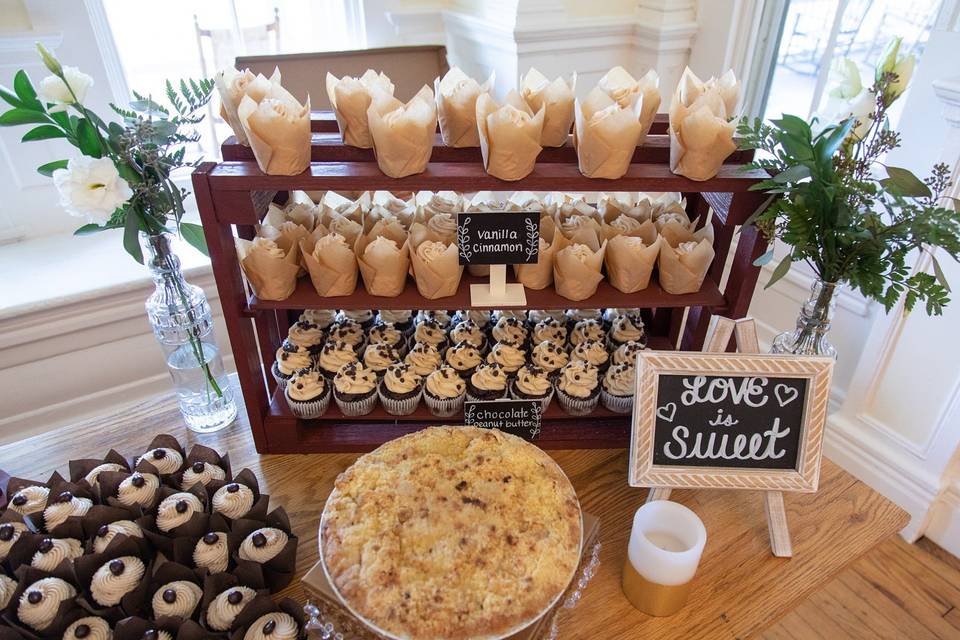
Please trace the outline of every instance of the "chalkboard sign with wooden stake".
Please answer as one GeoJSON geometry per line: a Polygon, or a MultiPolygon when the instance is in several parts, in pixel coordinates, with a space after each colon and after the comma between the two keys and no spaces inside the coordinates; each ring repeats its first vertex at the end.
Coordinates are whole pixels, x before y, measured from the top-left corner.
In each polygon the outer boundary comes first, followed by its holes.
{"type": "Polygon", "coordinates": [[[816,492],[819,476],[823,430],[834,359],[822,357],[760,355],[755,325],[751,318],[737,321],[715,316],[702,353],[642,351],[638,356],[629,475],[630,486],[649,487],[648,501],[668,498],[672,488],[710,488],[762,490],[773,555],[789,558],[792,550],[783,501],[783,491],[816,492]],[[735,333],[740,354],[723,353],[735,333]]]}
{"type": "Polygon", "coordinates": [[[539,250],[539,212],[506,212],[483,211],[458,214],[457,236],[460,265],[490,265],[490,284],[471,284],[471,305],[477,307],[510,307],[527,305],[523,284],[506,282],[506,266],[512,264],[528,264],[537,262],[539,250]]]}

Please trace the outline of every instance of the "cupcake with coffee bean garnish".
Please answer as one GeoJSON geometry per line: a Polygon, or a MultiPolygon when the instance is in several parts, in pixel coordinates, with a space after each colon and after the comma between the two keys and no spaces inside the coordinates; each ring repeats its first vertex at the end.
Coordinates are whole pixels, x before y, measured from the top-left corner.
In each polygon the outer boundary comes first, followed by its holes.
{"type": "Polygon", "coordinates": [[[526,352],[520,343],[506,341],[502,341],[495,344],[487,356],[486,361],[500,366],[504,373],[511,376],[517,372],[526,362],[526,352]]]}
{"type": "Polygon", "coordinates": [[[565,313],[568,325],[568,327],[572,329],[577,323],[583,320],[595,320],[602,325],[603,321],[603,314],[601,309],[567,309],[565,313]]]}
{"type": "Polygon", "coordinates": [[[407,342],[407,337],[402,330],[390,323],[379,322],[372,327],[368,333],[368,345],[379,344],[384,344],[394,349],[402,355],[406,352],[407,342]]]}
{"type": "Polygon", "coordinates": [[[292,413],[298,418],[309,419],[317,418],[323,415],[327,410],[331,395],[331,388],[330,381],[320,371],[308,368],[299,370],[288,382],[284,390],[285,397],[292,413]]]}
{"type": "Polygon", "coordinates": [[[410,365],[417,374],[426,377],[442,366],[442,357],[439,351],[432,345],[425,343],[416,343],[410,350],[405,357],[404,362],[410,365]]]}
{"type": "Polygon", "coordinates": [[[610,367],[604,376],[601,387],[601,401],[606,408],[616,413],[626,414],[632,411],[635,391],[635,367],[631,364],[618,364],[610,367]]]}
{"type": "Polygon", "coordinates": [[[151,468],[145,470],[149,472],[155,472],[162,476],[172,475],[181,470],[186,459],[186,455],[179,442],[171,436],[166,434],[160,434],[153,439],[146,453],[136,458],[134,466],[136,470],[141,470],[141,463],[149,464],[151,468]]]}
{"type": "Polygon", "coordinates": [[[591,364],[597,368],[599,373],[603,374],[609,366],[609,355],[602,342],[595,340],[584,340],[571,351],[570,359],[575,361],[579,360],[591,364]]]}
{"type": "Polygon", "coordinates": [[[541,404],[541,409],[545,411],[554,394],[553,385],[546,370],[531,364],[520,368],[516,376],[510,383],[510,389],[511,397],[517,400],[539,400],[541,404]]]}
{"type": "Polygon", "coordinates": [[[78,592],[74,585],[63,579],[35,569],[31,568],[18,575],[20,580],[26,583],[18,601],[9,603],[9,607],[16,610],[16,619],[25,626],[41,634],[41,637],[52,637],[46,633],[57,626],[56,621],[73,607],[78,592]]]}
{"type": "Polygon", "coordinates": [[[410,365],[399,363],[389,366],[379,384],[378,391],[381,404],[387,413],[399,416],[408,415],[414,412],[419,404],[422,393],[422,377],[414,371],[410,365]]]}
{"type": "Polygon", "coordinates": [[[622,344],[613,352],[612,359],[613,364],[628,364],[632,366],[636,366],[636,357],[638,352],[644,350],[644,345],[638,342],[629,341],[622,344]]]}
{"type": "Polygon", "coordinates": [[[528,332],[523,320],[513,316],[504,315],[499,318],[491,330],[491,336],[494,342],[507,342],[522,345],[526,343],[528,336],[528,332]]]}
{"type": "Polygon", "coordinates": [[[64,631],[62,638],[65,640],[111,640],[113,636],[110,625],[108,621],[98,616],[84,616],[72,622],[64,631]]]}
{"type": "Polygon", "coordinates": [[[437,310],[425,309],[418,312],[415,319],[415,326],[425,321],[434,321],[441,329],[446,330],[450,324],[451,320],[451,316],[447,310],[437,310]]]}
{"type": "Polygon", "coordinates": [[[156,503],[161,482],[159,477],[155,474],[144,471],[137,471],[124,478],[118,483],[115,495],[118,503],[123,506],[130,507],[138,506],[144,509],[148,509],[156,503]]]}
{"type": "Polygon", "coordinates": [[[144,534],[142,529],[137,523],[130,520],[116,520],[116,521],[103,524],[97,528],[93,541],[93,550],[96,554],[104,552],[113,540],[119,536],[125,536],[129,538],[144,538],[144,534]]]}
{"type": "Polygon", "coordinates": [[[336,320],[336,311],[329,309],[305,309],[299,317],[299,320],[305,321],[316,325],[326,333],[336,320]]]}
{"type": "Polygon", "coordinates": [[[419,343],[424,343],[433,346],[442,355],[446,349],[447,345],[447,339],[444,327],[437,320],[431,319],[425,319],[417,322],[414,333],[411,339],[414,344],[419,343]]]}
{"type": "Polygon", "coordinates": [[[391,324],[407,336],[413,332],[413,312],[410,310],[388,310],[384,309],[379,311],[378,316],[378,322],[386,324],[391,324]]]}
{"type": "Polygon", "coordinates": [[[299,320],[291,325],[288,331],[287,341],[300,347],[307,349],[311,354],[316,355],[320,350],[325,342],[326,332],[317,325],[306,320],[299,320]]]}
{"type": "Polygon", "coordinates": [[[375,407],[377,399],[377,389],[378,379],[376,373],[362,364],[354,362],[345,365],[338,371],[333,380],[333,392],[334,398],[342,413],[346,416],[355,417],[369,414],[375,407]]]}
{"type": "Polygon", "coordinates": [[[73,485],[63,485],[57,488],[58,492],[47,504],[42,513],[42,520],[45,532],[54,533],[57,528],[74,518],[81,518],[87,514],[93,505],[92,499],[83,495],[79,495],[68,489],[60,490],[64,487],[73,485]]]}
{"type": "Polygon", "coordinates": [[[13,547],[25,533],[29,533],[28,527],[20,518],[14,516],[13,512],[9,512],[4,516],[13,516],[15,517],[4,517],[0,525],[0,562],[6,561],[10,552],[13,547]]]}
{"type": "Polygon", "coordinates": [[[332,341],[345,343],[353,347],[355,353],[361,354],[366,341],[365,330],[360,323],[354,321],[347,318],[341,318],[330,329],[327,340],[332,341]]]}
{"type": "Polygon", "coordinates": [[[388,367],[399,362],[401,358],[399,352],[386,344],[375,344],[370,344],[365,348],[362,361],[365,367],[371,370],[380,378],[384,375],[388,367]]]}
{"type": "Polygon", "coordinates": [[[450,331],[450,338],[455,343],[469,343],[478,349],[481,354],[486,352],[488,342],[485,333],[476,322],[466,319],[456,323],[450,331]]]}
{"type": "Polygon", "coordinates": [[[257,591],[247,586],[238,585],[226,589],[216,595],[208,604],[203,614],[202,620],[211,631],[220,632],[226,632],[232,627],[236,618],[247,604],[257,596],[257,591]]]}
{"type": "Polygon", "coordinates": [[[424,399],[431,413],[438,417],[451,417],[462,411],[466,390],[466,382],[450,367],[444,366],[432,372],[427,376],[424,388],[424,399]]]}
{"type": "Polygon", "coordinates": [[[348,310],[344,309],[339,312],[337,322],[352,322],[360,325],[361,329],[365,331],[372,327],[376,319],[373,311],[368,309],[354,310],[348,310]]]}
{"type": "Polygon", "coordinates": [[[27,516],[36,513],[42,512],[46,505],[50,496],[50,489],[46,486],[37,484],[23,486],[15,491],[9,498],[8,509],[23,516],[27,516]]]}
{"type": "Polygon", "coordinates": [[[627,342],[634,342],[638,343],[642,346],[646,346],[647,340],[644,323],[641,317],[638,313],[628,313],[619,315],[614,321],[607,338],[607,343],[611,351],[614,351],[627,342]]]}
{"type": "Polygon", "coordinates": [[[560,369],[569,362],[569,355],[567,349],[561,344],[546,341],[542,341],[535,346],[531,354],[531,363],[547,372],[548,376],[552,379],[556,378],[559,374],[560,369]]]}
{"type": "Polygon", "coordinates": [[[532,331],[532,340],[533,344],[539,344],[545,341],[561,346],[566,345],[568,332],[565,321],[548,317],[539,321],[534,327],[532,331]]]}
{"type": "Polygon", "coordinates": [[[276,360],[272,368],[272,373],[278,385],[283,388],[295,372],[301,369],[311,367],[313,363],[313,355],[309,349],[300,346],[292,342],[289,339],[284,341],[276,353],[276,360]]]}
{"type": "Polygon", "coordinates": [[[555,384],[556,394],[562,408],[570,415],[586,415],[594,411],[599,401],[599,373],[595,366],[583,361],[571,361],[561,369],[560,375],[555,384]]]}
{"type": "Polygon", "coordinates": [[[499,364],[495,363],[481,364],[466,382],[466,399],[473,401],[497,400],[506,397],[508,390],[508,375],[499,364]]]}
{"type": "Polygon", "coordinates": [[[605,334],[600,321],[593,319],[585,319],[576,322],[570,334],[569,339],[571,347],[575,347],[582,342],[586,340],[595,340],[603,343],[605,339],[605,334]]]}
{"type": "Polygon", "coordinates": [[[204,569],[213,574],[226,572],[229,566],[230,558],[230,553],[227,533],[222,531],[209,531],[198,539],[192,551],[192,561],[197,568],[204,569]]]}
{"type": "Polygon", "coordinates": [[[483,358],[479,349],[469,342],[458,342],[447,350],[445,356],[446,364],[451,367],[462,377],[466,379],[473,374],[476,369],[482,362],[483,358]]]}
{"type": "Polygon", "coordinates": [[[357,355],[353,347],[345,342],[335,341],[328,341],[322,349],[320,354],[317,359],[317,367],[322,374],[327,378],[331,380],[344,365],[357,361],[357,355]]]}

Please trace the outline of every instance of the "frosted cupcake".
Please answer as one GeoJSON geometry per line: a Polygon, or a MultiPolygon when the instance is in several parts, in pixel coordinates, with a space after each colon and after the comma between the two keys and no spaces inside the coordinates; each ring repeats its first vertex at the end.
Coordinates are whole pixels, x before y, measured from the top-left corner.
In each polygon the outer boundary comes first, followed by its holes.
{"type": "Polygon", "coordinates": [[[603,378],[601,389],[601,401],[606,408],[616,413],[626,414],[632,410],[635,390],[635,366],[626,364],[618,364],[610,367],[603,378]]]}
{"type": "Polygon", "coordinates": [[[339,320],[331,327],[328,335],[328,339],[336,342],[345,343],[353,347],[356,354],[361,352],[366,340],[365,335],[366,331],[360,323],[344,318],[339,320]]]}
{"type": "Polygon", "coordinates": [[[483,360],[480,350],[472,344],[467,342],[459,342],[448,349],[445,355],[446,364],[454,369],[462,378],[468,378],[473,373],[483,360]]]}
{"type": "Polygon", "coordinates": [[[447,310],[434,310],[426,309],[418,311],[415,321],[416,326],[425,321],[432,321],[438,324],[442,329],[446,329],[449,325],[451,320],[451,316],[447,310]]]}
{"type": "Polygon", "coordinates": [[[300,347],[307,349],[310,353],[315,354],[319,352],[325,340],[326,332],[322,329],[318,325],[305,320],[299,320],[289,328],[288,333],[287,340],[292,343],[300,347]]]}
{"type": "Polygon", "coordinates": [[[329,329],[336,319],[336,311],[329,309],[305,309],[298,319],[309,322],[318,326],[321,330],[325,331],[329,329]]]}
{"type": "Polygon", "coordinates": [[[381,404],[388,414],[401,416],[413,413],[419,404],[422,393],[422,383],[423,379],[409,364],[392,364],[388,369],[379,384],[378,391],[381,404]]]}
{"type": "Polygon", "coordinates": [[[294,617],[284,612],[271,612],[258,617],[247,629],[242,640],[297,640],[300,636],[300,626],[294,617]]]}
{"type": "Polygon", "coordinates": [[[219,488],[212,496],[211,502],[214,513],[219,513],[230,519],[238,519],[244,517],[254,505],[255,496],[253,490],[243,484],[236,482],[231,482],[219,488]]]}
{"type": "Polygon", "coordinates": [[[313,354],[306,348],[299,346],[286,339],[276,353],[276,360],[272,368],[272,372],[276,381],[281,388],[285,386],[290,377],[298,370],[311,367],[313,363],[313,354]]]}
{"type": "Polygon", "coordinates": [[[413,312],[410,310],[379,310],[378,319],[380,323],[390,324],[394,326],[406,335],[409,335],[413,330],[413,312]]]}
{"type": "Polygon", "coordinates": [[[62,636],[64,640],[111,640],[113,636],[109,623],[105,619],[94,616],[88,616],[76,620],[67,627],[62,636]]]}
{"type": "Polygon", "coordinates": [[[380,322],[372,327],[368,333],[368,347],[375,344],[383,344],[396,350],[402,354],[405,352],[407,337],[402,330],[391,323],[386,323],[380,322]]]}
{"type": "Polygon", "coordinates": [[[433,319],[425,319],[417,323],[411,340],[415,343],[419,343],[431,345],[438,350],[441,354],[445,351],[447,344],[447,340],[444,328],[439,322],[433,319]]]}
{"type": "Polygon", "coordinates": [[[48,628],[54,621],[62,604],[76,597],[77,591],[73,586],[60,578],[52,577],[47,577],[30,584],[23,592],[18,603],[17,616],[22,623],[40,632],[48,628]]]}
{"type": "Polygon", "coordinates": [[[156,524],[159,530],[163,532],[168,532],[190,521],[194,514],[204,512],[204,506],[200,499],[192,493],[186,492],[172,494],[160,502],[157,509],[156,524]]]}
{"type": "Polygon", "coordinates": [[[338,317],[338,322],[352,322],[358,324],[364,330],[370,329],[375,321],[375,315],[373,311],[368,309],[363,309],[359,310],[341,310],[338,317]]]}
{"type": "Polygon", "coordinates": [[[584,340],[573,349],[570,356],[572,361],[583,361],[595,366],[600,374],[605,372],[609,363],[609,355],[602,342],[595,340],[584,340]]]}
{"type": "Polygon", "coordinates": [[[154,474],[139,472],[135,472],[120,482],[117,491],[117,499],[120,504],[126,506],[139,506],[148,508],[155,503],[160,484],[160,478],[154,474]]]}
{"type": "Polygon", "coordinates": [[[498,363],[480,365],[467,381],[466,388],[466,396],[469,401],[484,401],[501,399],[507,396],[508,376],[498,363]]]}
{"type": "Polygon", "coordinates": [[[564,309],[550,310],[536,309],[534,310],[529,310],[527,314],[527,324],[532,327],[546,320],[555,320],[565,325],[566,325],[566,317],[564,309]]]}
{"type": "Polygon", "coordinates": [[[411,349],[405,357],[404,362],[410,365],[417,374],[426,377],[441,367],[442,363],[442,357],[440,353],[434,346],[424,343],[417,343],[411,349]]]}
{"type": "Polygon", "coordinates": [[[346,343],[338,341],[328,341],[324,346],[320,354],[317,359],[317,366],[321,373],[329,379],[332,379],[343,366],[350,363],[357,362],[357,355],[352,346],[346,343]]]}
{"type": "Polygon", "coordinates": [[[462,410],[466,389],[466,382],[450,367],[442,367],[430,373],[426,379],[423,396],[430,411],[435,417],[450,417],[457,414],[462,410]]]}
{"type": "Polygon", "coordinates": [[[93,541],[95,553],[100,553],[104,551],[116,537],[121,535],[133,538],[143,538],[144,535],[141,527],[131,520],[119,520],[114,522],[102,525],[97,530],[93,541]]]}
{"type": "Polygon", "coordinates": [[[178,451],[174,449],[165,447],[158,447],[149,451],[136,459],[135,467],[145,461],[155,468],[160,474],[165,475],[176,473],[182,467],[184,460],[182,454],[178,451]]]}
{"type": "Polygon", "coordinates": [[[69,491],[63,491],[57,496],[53,502],[49,503],[43,512],[43,518],[45,527],[48,532],[52,532],[56,527],[65,522],[71,517],[80,517],[86,515],[93,505],[92,500],[84,497],[74,495],[69,491]]]}
{"type": "Polygon", "coordinates": [[[505,374],[510,375],[515,374],[526,362],[526,353],[519,343],[503,342],[498,342],[493,347],[485,360],[489,363],[498,365],[502,369],[505,374]]]}
{"type": "Polygon", "coordinates": [[[205,624],[213,631],[227,631],[233,625],[236,618],[247,604],[257,596],[256,590],[243,586],[236,586],[223,591],[211,600],[204,614],[205,624]]]}
{"type": "Polygon", "coordinates": [[[46,505],[49,498],[50,491],[47,487],[38,485],[25,486],[19,490],[10,498],[8,508],[22,515],[30,515],[34,513],[42,512],[46,505]]]}
{"type": "Polygon", "coordinates": [[[373,411],[377,398],[377,377],[374,371],[359,363],[350,363],[342,367],[333,379],[333,394],[335,400],[343,415],[353,417],[366,415],[373,411]]]}
{"type": "Polygon", "coordinates": [[[490,310],[480,309],[471,309],[467,310],[461,310],[456,313],[454,317],[455,322],[461,322],[465,320],[469,320],[473,322],[479,327],[481,331],[485,332],[490,328],[492,315],[490,310]]]}
{"type": "Polygon", "coordinates": [[[476,322],[466,319],[456,323],[450,332],[450,338],[455,343],[467,343],[473,345],[482,353],[487,349],[487,339],[485,333],[476,322]]]}
{"type": "Polygon", "coordinates": [[[612,358],[613,364],[628,364],[635,367],[637,353],[644,350],[644,346],[637,342],[629,341],[619,346],[613,353],[612,358]]]}
{"type": "Polygon", "coordinates": [[[522,320],[512,316],[501,316],[497,321],[491,331],[491,336],[495,342],[508,342],[520,345],[525,343],[528,336],[528,332],[522,320]]]}
{"type": "Polygon", "coordinates": [[[600,321],[593,319],[585,319],[576,322],[570,334],[569,339],[571,346],[575,347],[582,342],[586,340],[595,340],[603,343],[605,339],[605,334],[600,321]]]}
{"type": "Polygon", "coordinates": [[[528,365],[521,368],[510,384],[511,397],[518,400],[540,400],[542,410],[546,410],[554,394],[553,385],[546,371],[534,365],[528,365]]]}
{"type": "Polygon", "coordinates": [[[614,320],[611,328],[608,334],[608,342],[609,348],[613,351],[628,342],[634,342],[646,347],[647,338],[643,321],[639,314],[625,314],[619,316],[614,320]]]}
{"type": "Polygon", "coordinates": [[[599,388],[598,371],[594,366],[582,361],[572,361],[563,367],[555,386],[557,396],[561,406],[570,415],[585,415],[594,411],[599,401],[599,388]]]}
{"type": "Polygon", "coordinates": [[[146,568],[142,561],[134,556],[125,556],[108,561],[95,571],[91,580],[90,593],[96,603],[105,607],[110,607],[118,605],[126,594],[134,590],[143,578],[146,568]]]}
{"type": "Polygon", "coordinates": [[[100,474],[107,472],[124,472],[129,471],[125,466],[115,463],[105,463],[96,466],[92,469],[84,476],[84,480],[92,487],[97,485],[100,474]]]}
{"type": "Polygon", "coordinates": [[[220,467],[208,462],[198,460],[191,463],[189,467],[184,471],[181,481],[181,489],[186,490],[197,484],[205,487],[212,481],[216,480],[220,481],[225,479],[226,475],[225,471],[220,467]]]}
{"type": "Polygon", "coordinates": [[[195,565],[199,568],[208,570],[212,574],[225,572],[229,564],[229,547],[226,533],[212,531],[207,533],[197,541],[192,554],[192,559],[195,565]]]}
{"type": "Polygon", "coordinates": [[[176,580],[165,584],[155,591],[151,599],[152,608],[155,617],[168,616],[183,618],[190,618],[202,599],[203,591],[197,584],[188,580],[176,580]]]}
{"type": "Polygon", "coordinates": [[[50,573],[59,566],[61,562],[74,560],[84,554],[83,546],[80,540],[72,538],[56,538],[44,537],[38,544],[30,562],[31,566],[50,573]]]}
{"type": "Polygon", "coordinates": [[[524,309],[499,309],[492,312],[491,320],[495,326],[502,318],[511,318],[516,320],[523,324],[527,323],[527,311],[524,309]]]}
{"type": "Polygon", "coordinates": [[[289,537],[283,530],[271,527],[263,527],[252,532],[243,540],[239,548],[238,555],[241,560],[253,561],[262,564],[268,562],[278,555],[287,544],[289,537]]]}
{"type": "Polygon", "coordinates": [[[561,346],[566,344],[568,332],[566,322],[552,318],[545,318],[537,323],[532,330],[532,341],[535,345],[545,341],[561,346]]]}
{"type": "Polygon", "coordinates": [[[303,369],[295,374],[288,382],[284,391],[285,397],[292,413],[298,418],[309,419],[318,418],[326,412],[331,395],[331,388],[328,380],[320,370],[303,369]]]}
{"type": "Polygon", "coordinates": [[[0,562],[5,561],[11,549],[17,542],[24,533],[28,531],[27,526],[22,522],[11,521],[0,525],[0,562]]]}
{"type": "Polygon", "coordinates": [[[595,320],[602,325],[603,319],[603,315],[601,309],[567,309],[565,314],[567,319],[568,324],[571,328],[579,322],[583,320],[595,320]]]}
{"type": "Polygon", "coordinates": [[[373,371],[379,377],[383,376],[388,367],[400,361],[400,355],[396,350],[385,344],[370,344],[365,348],[363,356],[363,363],[365,367],[373,371]]]}

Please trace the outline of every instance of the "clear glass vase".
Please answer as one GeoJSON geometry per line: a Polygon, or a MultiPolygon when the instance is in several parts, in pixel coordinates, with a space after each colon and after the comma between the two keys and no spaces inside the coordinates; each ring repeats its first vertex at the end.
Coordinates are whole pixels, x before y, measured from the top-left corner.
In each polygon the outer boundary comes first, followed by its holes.
{"type": "Polygon", "coordinates": [[[163,350],[179,401],[181,413],[189,429],[202,433],[210,433],[225,428],[233,422],[237,415],[237,408],[214,335],[214,327],[210,306],[202,289],[186,282],[181,271],[179,258],[172,251],[170,234],[147,235],[141,233],[141,242],[145,249],[146,263],[152,273],[156,289],[146,300],[146,312],[155,336],[163,350]]]}
{"type": "Polygon", "coordinates": [[[827,338],[836,304],[835,294],[839,284],[816,279],[811,288],[811,295],[803,305],[794,331],[783,332],[775,337],[771,351],[775,354],[785,354],[808,355],[837,357],[836,349],[827,338]]]}

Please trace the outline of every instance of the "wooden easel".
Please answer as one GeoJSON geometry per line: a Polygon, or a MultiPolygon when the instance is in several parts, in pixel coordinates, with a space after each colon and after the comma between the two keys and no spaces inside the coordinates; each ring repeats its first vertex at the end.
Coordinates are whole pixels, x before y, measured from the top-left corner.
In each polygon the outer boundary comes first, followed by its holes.
{"type": "MultiPolygon", "coordinates": [[[[709,353],[725,352],[731,338],[735,335],[739,353],[759,353],[759,346],[755,322],[750,318],[736,320],[714,315],[702,351],[709,353]]],[[[768,523],[768,528],[772,553],[778,557],[792,557],[792,548],[784,504],[783,492],[768,490],[763,492],[764,508],[768,523]]],[[[646,502],[669,499],[672,489],[664,487],[651,487],[646,502]]]]}

